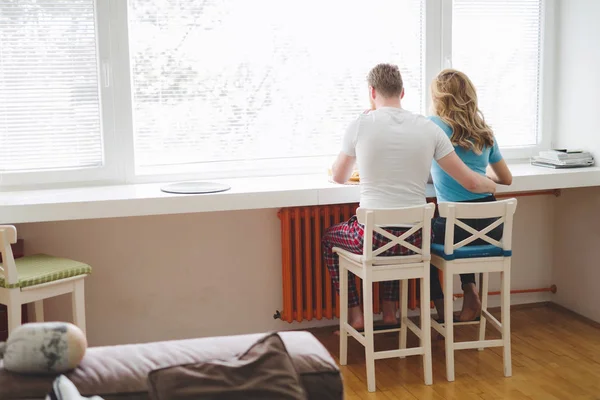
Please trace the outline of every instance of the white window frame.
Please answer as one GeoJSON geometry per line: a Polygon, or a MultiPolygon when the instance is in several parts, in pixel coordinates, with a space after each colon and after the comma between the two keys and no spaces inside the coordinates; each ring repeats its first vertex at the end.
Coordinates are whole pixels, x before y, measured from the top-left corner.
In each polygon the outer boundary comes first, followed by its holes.
{"type": "MultiPolygon", "coordinates": [[[[102,167],[80,169],[8,173],[0,174],[0,188],[8,190],[14,187],[34,186],[40,188],[62,184],[111,184],[157,182],[171,180],[200,179],[275,175],[279,159],[268,165],[275,168],[250,170],[251,162],[240,162],[239,166],[245,163],[244,174],[238,170],[221,170],[217,167],[212,171],[200,173],[192,167],[184,171],[176,165],[149,175],[136,175],[134,157],[133,108],[131,70],[129,55],[128,24],[128,11],[127,0],[94,0],[96,9],[97,51],[98,56],[101,114],[101,128],[103,140],[104,162],[102,167]]],[[[538,144],[529,146],[515,147],[502,147],[503,156],[510,161],[527,159],[543,149],[551,149],[553,140],[554,86],[556,51],[556,0],[542,0],[542,12],[539,99],[538,144]]],[[[428,113],[431,105],[430,83],[440,70],[451,66],[452,42],[452,0],[424,0],[425,12],[423,57],[424,61],[423,82],[425,112],[428,113]]],[[[324,158],[316,158],[310,167],[302,166],[299,160],[286,162],[288,174],[304,174],[321,172],[324,158]]]]}
{"type": "Polygon", "coordinates": [[[115,167],[119,174],[114,177],[122,183],[131,183],[135,181],[134,160],[133,100],[133,93],[129,53],[128,18],[128,1],[118,0],[106,0],[106,11],[104,23],[109,31],[110,55],[106,62],[110,71],[111,82],[110,87],[115,139],[112,143],[113,147],[106,149],[115,161],[115,167]]]}
{"type": "Polygon", "coordinates": [[[9,189],[15,187],[30,187],[43,188],[47,186],[52,187],[61,184],[71,184],[75,183],[83,185],[87,183],[113,183],[118,181],[118,163],[111,149],[115,148],[114,120],[112,110],[112,100],[113,96],[110,84],[110,71],[105,61],[110,59],[110,33],[107,25],[103,22],[108,14],[108,4],[104,1],[94,0],[95,14],[95,25],[97,38],[96,45],[97,56],[99,61],[98,66],[99,101],[100,107],[100,128],[102,137],[103,157],[103,166],[97,167],[75,168],[41,171],[8,172],[0,173],[0,187],[9,189]]]}

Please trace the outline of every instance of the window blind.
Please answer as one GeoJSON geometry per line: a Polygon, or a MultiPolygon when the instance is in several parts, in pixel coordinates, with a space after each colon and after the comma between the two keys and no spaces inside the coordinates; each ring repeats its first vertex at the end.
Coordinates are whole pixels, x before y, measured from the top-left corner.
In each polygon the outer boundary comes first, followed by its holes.
{"type": "Polygon", "coordinates": [[[539,89],[541,48],[542,0],[453,0],[452,41],[452,66],[467,73],[477,88],[480,108],[502,146],[521,146],[537,144],[539,112],[539,89]]]}
{"type": "Polygon", "coordinates": [[[103,159],[99,99],[94,4],[94,0],[1,0],[0,5],[0,172],[92,167],[102,165],[103,159]]]}
{"type": "Polygon", "coordinates": [[[283,159],[306,158],[338,154],[342,136],[348,124],[369,105],[366,75],[375,64],[382,62],[396,63],[401,67],[406,91],[404,108],[421,113],[423,77],[423,0],[314,0],[292,1],[270,0],[209,0],[201,2],[169,0],[129,0],[129,27],[133,93],[135,159],[136,167],[202,163],[223,161],[283,159]]]}

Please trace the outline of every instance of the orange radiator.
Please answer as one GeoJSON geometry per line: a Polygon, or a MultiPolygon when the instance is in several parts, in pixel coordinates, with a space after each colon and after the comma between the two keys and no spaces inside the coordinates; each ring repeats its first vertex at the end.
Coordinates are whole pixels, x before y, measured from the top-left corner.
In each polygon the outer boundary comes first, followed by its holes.
{"type": "MultiPolygon", "coordinates": [[[[333,225],[347,220],[354,215],[358,204],[333,205],[284,208],[277,213],[281,221],[283,289],[283,312],[278,312],[273,316],[288,322],[327,318],[339,317],[339,297],[332,286],[330,277],[322,256],[321,241],[324,230],[333,225]]],[[[412,280],[409,284],[409,309],[415,309],[417,305],[416,281],[412,280]]],[[[375,282],[373,291],[374,297],[374,313],[380,313],[381,307],[379,284],[375,282]]],[[[360,279],[356,277],[359,296],[361,287],[360,279]]]]}

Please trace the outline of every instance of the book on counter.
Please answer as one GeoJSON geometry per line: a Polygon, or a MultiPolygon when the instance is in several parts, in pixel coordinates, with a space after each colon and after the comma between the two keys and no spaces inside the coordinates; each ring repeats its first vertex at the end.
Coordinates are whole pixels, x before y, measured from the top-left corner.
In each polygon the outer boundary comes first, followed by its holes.
{"type": "Polygon", "coordinates": [[[556,149],[558,150],[540,151],[539,156],[541,158],[559,161],[572,160],[593,159],[591,153],[584,151],[580,150],[576,150],[556,149]]]}
{"type": "Polygon", "coordinates": [[[569,168],[580,168],[592,166],[594,165],[594,159],[590,152],[578,150],[554,149],[556,150],[540,151],[539,156],[535,156],[531,158],[531,164],[537,166],[556,169],[569,168]]]}

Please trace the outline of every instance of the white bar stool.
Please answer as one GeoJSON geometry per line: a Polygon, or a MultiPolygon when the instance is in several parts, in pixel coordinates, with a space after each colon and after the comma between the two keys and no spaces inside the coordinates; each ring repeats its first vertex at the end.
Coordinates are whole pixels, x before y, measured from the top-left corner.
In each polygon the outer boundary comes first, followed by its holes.
{"type": "Polygon", "coordinates": [[[486,347],[503,347],[504,376],[508,377],[512,376],[510,322],[510,273],[511,267],[513,218],[517,204],[516,198],[507,200],[485,203],[439,203],[438,207],[440,216],[446,218],[446,230],[444,244],[432,244],[432,263],[443,272],[444,312],[444,325],[432,320],[433,328],[445,337],[447,381],[455,381],[454,358],[454,350],[475,349],[482,350],[486,347]],[[454,342],[453,299],[453,281],[454,275],[463,273],[480,273],[480,287],[482,306],[480,321],[459,324],[479,324],[479,341],[454,342]],[[501,276],[501,323],[488,312],[488,288],[490,272],[499,272],[501,276]],[[496,221],[479,231],[465,224],[459,219],[487,219],[498,218],[496,221]],[[486,321],[501,333],[502,339],[485,340],[486,321]],[[471,234],[471,236],[454,245],[454,238],[455,225],[471,234]],[[486,235],[503,223],[503,236],[500,242],[486,235]],[[466,246],[477,239],[482,239],[490,244],[466,246]]]}
{"type": "Polygon", "coordinates": [[[357,211],[358,222],[364,226],[364,246],[362,255],[354,254],[339,248],[332,249],[340,256],[340,365],[347,365],[347,351],[348,335],[352,336],[365,347],[368,392],[376,391],[375,374],[375,360],[416,355],[423,355],[424,380],[426,385],[432,385],[431,325],[430,308],[430,251],[431,223],[435,207],[432,203],[427,205],[400,209],[388,209],[372,210],[360,208],[357,211]],[[372,282],[402,280],[402,286],[400,298],[401,327],[393,331],[400,331],[399,350],[374,352],[373,302],[372,282]],[[348,323],[348,270],[363,280],[364,334],[360,333],[348,323]],[[408,279],[420,279],[421,285],[421,311],[421,328],[408,319],[408,279]],[[396,245],[400,245],[413,251],[415,255],[386,257],[379,255],[396,245]],[[408,328],[420,338],[420,346],[415,348],[405,348],[408,328]],[[390,239],[389,243],[377,249],[373,249],[373,231],[390,239]],[[397,237],[384,230],[383,227],[407,226],[411,226],[409,230],[397,237]],[[420,249],[405,240],[419,230],[422,230],[422,244],[420,249]]]}

